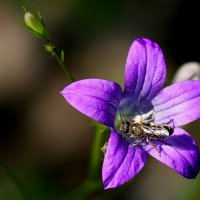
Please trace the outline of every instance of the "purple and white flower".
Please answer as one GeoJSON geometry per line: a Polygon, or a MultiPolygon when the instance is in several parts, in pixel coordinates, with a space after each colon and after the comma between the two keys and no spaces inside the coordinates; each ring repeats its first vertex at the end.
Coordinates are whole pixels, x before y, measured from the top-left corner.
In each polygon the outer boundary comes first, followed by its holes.
{"type": "Polygon", "coordinates": [[[70,104],[81,112],[95,120],[111,128],[110,136],[103,164],[102,175],[104,184],[104,188],[113,188],[122,185],[134,177],[144,166],[147,160],[147,154],[149,154],[161,162],[173,169],[181,175],[187,178],[195,178],[200,170],[200,154],[197,145],[188,133],[179,127],[200,118],[200,81],[194,81],[190,80],[173,84],[162,90],[163,85],[166,77],[166,63],[161,49],[156,43],[148,39],[142,38],[138,38],[133,43],[129,51],[125,68],[125,77],[124,90],[116,83],[112,81],[97,79],[86,79],[75,82],[66,87],[61,93],[70,104]],[[132,147],[129,142],[122,137],[119,131],[119,112],[124,120],[132,119],[141,114],[145,114],[153,110],[155,110],[155,118],[154,123],[169,125],[174,128],[174,133],[170,136],[164,139],[153,141],[160,153],[144,140],[136,146],[132,147]]]}

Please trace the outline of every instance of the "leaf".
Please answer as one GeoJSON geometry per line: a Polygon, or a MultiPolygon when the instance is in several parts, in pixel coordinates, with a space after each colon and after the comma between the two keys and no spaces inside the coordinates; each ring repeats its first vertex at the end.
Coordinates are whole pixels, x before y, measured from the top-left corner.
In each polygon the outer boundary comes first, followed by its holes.
{"type": "Polygon", "coordinates": [[[62,49],[61,53],[60,58],[63,63],[64,61],[64,51],[62,49]]]}

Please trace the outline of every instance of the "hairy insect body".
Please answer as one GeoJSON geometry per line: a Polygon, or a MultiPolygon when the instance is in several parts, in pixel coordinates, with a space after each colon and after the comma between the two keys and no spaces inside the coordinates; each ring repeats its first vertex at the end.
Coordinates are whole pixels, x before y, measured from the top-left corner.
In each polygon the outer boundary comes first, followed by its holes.
{"type": "Polygon", "coordinates": [[[154,122],[145,121],[139,120],[141,121],[137,121],[133,119],[134,120],[126,121],[122,121],[121,125],[120,126],[120,131],[123,136],[129,140],[134,139],[135,139],[131,144],[131,146],[135,146],[143,140],[146,139],[147,142],[151,145],[160,153],[157,149],[154,143],[151,142],[152,138],[154,140],[163,139],[173,134],[174,129],[171,127],[166,125],[158,124],[152,123],[154,122]]]}
{"type": "Polygon", "coordinates": [[[168,137],[173,134],[173,130],[174,131],[172,127],[165,125],[160,124],[156,124],[152,122],[148,123],[144,123],[143,121],[144,134],[146,134],[152,137],[152,139],[163,139],[167,137],[168,137]]]}

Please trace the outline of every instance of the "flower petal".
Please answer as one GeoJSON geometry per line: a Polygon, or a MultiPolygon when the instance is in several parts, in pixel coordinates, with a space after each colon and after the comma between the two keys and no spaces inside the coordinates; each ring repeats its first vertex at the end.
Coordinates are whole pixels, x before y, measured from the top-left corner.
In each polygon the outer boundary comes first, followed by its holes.
{"type": "Polygon", "coordinates": [[[160,152],[160,156],[159,153],[152,146],[148,145],[145,148],[151,156],[152,156],[166,165],[173,169],[178,173],[183,176],[187,178],[195,178],[197,175],[200,169],[200,154],[197,146],[194,141],[189,134],[182,129],[178,128],[176,128],[172,136],[161,141],[151,141],[156,144],[157,147],[160,152]]]}
{"type": "Polygon", "coordinates": [[[167,124],[173,124],[174,126],[175,127],[187,124],[199,118],[200,118],[200,81],[187,80],[189,81],[187,81],[176,83],[166,88],[159,93],[152,101],[152,103],[156,112],[155,119],[156,123],[167,124]]]}
{"type": "Polygon", "coordinates": [[[119,105],[122,95],[121,87],[118,84],[111,81],[104,80],[98,79],[84,79],[86,80],[81,80],[73,83],[66,87],[64,89],[61,93],[64,97],[71,105],[84,114],[94,119],[99,122],[108,126],[113,127],[114,125],[115,115],[119,105]]]}
{"type": "Polygon", "coordinates": [[[140,101],[144,100],[151,100],[162,88],[165,81],[166,73],[166,65],[163,53],[159,46],[154,42],[150,40],[143,38],[139,38],[134,41],[129,51],[126,64],[125,71],[125,86],[124,97],[126,98],[130,97],[133,99],[140,97],[140,101]]]}
{"type": "Polygon", "coordinates": [[[108,144],[105,157],[104,160],[102,172],[102,175],[105,189],[109,188],[113,188],[121,185],[125,183],[135,176],[144,166],[146,162],[146,152],[140,147],[136,147],[134,148],[127,144],[129,143],[123,139],[119,134],[113,131],[112,130],[111,135],[108,144]]]}

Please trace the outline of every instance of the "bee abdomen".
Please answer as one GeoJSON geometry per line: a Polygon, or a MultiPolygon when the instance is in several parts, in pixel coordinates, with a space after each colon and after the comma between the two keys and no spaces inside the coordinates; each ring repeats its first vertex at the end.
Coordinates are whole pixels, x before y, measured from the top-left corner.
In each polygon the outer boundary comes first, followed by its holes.
{"type": "Polygon", "coordinates": [[[174,129],[172,127],[168,126],[164,126],[165,130],[166,128],[169,133],[169,135],[172,135],[174,131],[174,129]]]}
{"type": "Polygon", "coordinates": [[[161,129],[159,129],[154,131],[154,135],[158,137],[159,138],[165,138],[171,135],[169,131],[164,127],[161,129]]]}

